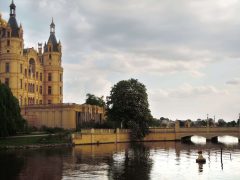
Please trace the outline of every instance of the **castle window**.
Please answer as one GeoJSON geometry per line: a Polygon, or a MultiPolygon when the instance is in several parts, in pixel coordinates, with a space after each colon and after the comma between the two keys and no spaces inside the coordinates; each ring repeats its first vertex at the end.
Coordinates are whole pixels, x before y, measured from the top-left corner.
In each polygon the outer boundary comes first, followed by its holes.
{"type": "Polygon", "coordinates": [[[38,72],[36,72],[36,78],[38,81],[38,72]]]}
{"type": "Polygon", "coordinates": [[[7,40],[7,46],[10,46],[10,40],[7,40]]]}
{"type": "Polygon", "coordinates": [[[42,81],[42,73],[40,73],[40,81],[42,81]]]}
{"type": "Polygon", "coordinates": [[[38,93],[38,85],[36,85],[36,90],[38,93]]]}
{"type": "Polygon", "coordinates": [[[20,89],[22,89],[22,79],[20,79],[20,89]]]}
{"type": "Polygon", "coordinates": [[[51,45],[49,48],[50,53],[52,50],[51,45]]]}
{"type": "Polygon", "coordinates": [[[52,59],[52,57],[50,53],[49,55],[49,59],[52,59]]]}
{"type": "Polygon", "coordinates": [[[53,102],[50,100],[48,100],[48,104],[51,104],[53,102]]]}
{"type": "Polygon", "coordinates": [[[60,95],[62,95],[62,87],[60,87],[60,95]]]}
{"type": "Polygon", "coordinates": [[[60,74],[60,82],[62,82],[62,74],[60,74]]]}
{"type": "Polygon", "coordinates": [[[39,100],[39,104],[42,104],[42,100],[39,100]]]}
{"type": "Polygon", "coordinates": [[[32,57],[29,61],[29,75],[33,77],[35,77],[35,61],[32,57]]]}
{"type": "Polygon", "coordinates": [[[10,82],[9,78],[5,78],[5,85],[9,86],[10,82]]]}
{"type": "Polygon", "coordinates": [[[5,65],[5,72],[8,73],[10,72],[10,65],[11,64],[7,63],[5,65]]]}
{"type": "Polygon", "coordinates": [[[48,81],[52,81],[52,73],[48,73],[48,81]]]}
{"type": "Polygon", "coordinates": [[[8,30],[7,37],[10,37],[10,32],[8,30]]]}
{"type": "Polygon", "coordinates": [[[51,95],[52,93],[52,87],[50,86],[48,86],[48,95],[51,95]]]}
{"type": "Polygon", "coordinates": [[[42,86],[40,86],[40,90],[39,88],[40,91],[40,94],[42,94],[42,86]]]}
{"type": "Polygon", "coordinates": [[[27,83],[25,83],[25,90],[27,90],[27,83]]]}
{"type": "Polygon", "coordinates": [[[7,53],[11,52],[9,51],[11,50],[7,50],[7,53]]]}

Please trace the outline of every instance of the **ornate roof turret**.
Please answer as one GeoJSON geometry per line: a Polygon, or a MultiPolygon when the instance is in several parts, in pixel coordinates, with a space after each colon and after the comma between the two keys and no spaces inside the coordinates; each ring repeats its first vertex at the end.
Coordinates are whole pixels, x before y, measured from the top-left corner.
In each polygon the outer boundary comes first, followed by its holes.
{"type": "Polygon", "coordinates": [[[15,5],[13,0],[12,1],[12,2],[10,6],[10,17],[8,23],[12,30],[12,37],[19,37],[19,29],[17,21],[15,17],[16,17],[16,5],[15,5]]]}
{"type": "Polygon", "coordinates": [[[16,14],[16,5],[15,5],[13,0],[12,1],[12,3],[10,5],[10,16],[14,16],[15,18],[16,14]]]}
{"type": "Polygon", "coordinates": [[[55,33],[55,24],[53,20],[53,19],[52,17],[52,21],[50,25],[50,37],[49,37],[47,45],[45,43],[44,50],[46,52],[51,52],[49,51],[55,52],[59,52],[59,48],[58,47],[59,45],[56,38],[55,33]],[[51,48],[49,49],[48,45],[51,45],[51,48]]]}

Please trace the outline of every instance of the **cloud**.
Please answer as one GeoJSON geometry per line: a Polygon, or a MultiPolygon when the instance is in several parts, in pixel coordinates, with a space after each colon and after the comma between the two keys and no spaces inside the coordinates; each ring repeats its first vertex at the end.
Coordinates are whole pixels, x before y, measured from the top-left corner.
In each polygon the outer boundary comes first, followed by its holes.
{"type": "MultiPolygon", "coordinates": [[[[61,40],[63,47],[64,87],[64,102],[83,102],[87,92],[99,95],[108,95],[111,87],[120,80],[124,79],[135,78],[147,85],[153,114],[157,116],[161,113],[171,115],[178,109],[181,109],[176,113],[181,119],[191,108],[191,112],[205,111],[216,108],[212,106],[205,107],[210,102],[222,101],[215,110],[223,113],[228,117],[233,117],[240,108],[232,105],[240,98],[238,89],[227,85],[235,85],[239,84],[238,74],[240,65],[240,39],[240,33],[239,29],[240,23],[238,16],[240,9],[240,1],[234,0],[191,0],[173,1],[159,0],[80,0],[69,1],[65,0],[44,0],[38,1],[22,0],[15,2],[17,6],[17,20],[22,22],[24,30],[25,47],[37,46],[37,42],[47,41],[49,36],[49,25],[52,17],[54,17],[57,39],[61,40]],[[180,108],[181,104],[189,104],[188,109],[180,108]],[[159,112],[158,107],[162,107],[166,104],[163,112],[159,112]],[[198,106],[193,105],[201,100],[198,106]]],[[[9,6],[9,1],[0,1],[0,5],[4,18],[8,18],[9,6]]]]}
{"type": "Polygon", "coordinates": [[[226,82],[226,84],[231,85],[240,85],[240,78],[233,78],[233,79],[226,82]]]}
{"type": "Polygon", "coordinates": [[[154,101],[162,101],[163,98],[177,99],[194,98],[199,98],[217,95],[228,95],[229,93],[228,91],[224,89],[220,89],[211,85],[201,86],[193,86],[190,84],[184,84],[179,87],[170,89],[161,89],[150,91],[151,96],[152,96],[154,101]]]}

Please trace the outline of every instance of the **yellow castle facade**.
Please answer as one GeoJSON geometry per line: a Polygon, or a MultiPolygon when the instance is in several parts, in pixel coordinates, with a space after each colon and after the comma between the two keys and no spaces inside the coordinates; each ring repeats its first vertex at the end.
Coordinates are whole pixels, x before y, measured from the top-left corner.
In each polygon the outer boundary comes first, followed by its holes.
{"type": "Polygon", "coordinates": [[[3,19],[0,14],[0,82],[8,85],[15,97],[19,100],[19,104],[22,108],[22,115],[28,120],[29,124],[38,127],[42,126],[57,127],[72,129],[76,128],[83,121],[102,121],[104,110],[99,107],[82,105],[75,105],[63,104],[63,78],[62,55],[62,49],[61,42],[57,40],[55,33],[55,25],[52,19],[50,26],[50,34],[47,42],[43,45],[42,43],[38,43],[38,50],[31,48],[24,48],[23,28],[21,24],[18,25],[16,17],[16,6],[12,0],[10,7],[10,16],[8,22],[3,19]],[[63,111],[65,115],[61,115],[63,111]]]}
{"type": "Polygon", "coordinates": [[[10,6],[10,17],[8,23],[0,17],[1,21],[0,30],[0,78],[1,82],[7,84],[11,89],[14,96],[19,100],[19,104],[22,105],[43,104],[62,103],[63,99],[63,92],[62,94],[63,86],[62,79],[63,75],[62,60],[61,43],[56,41],[55,30],[55,25],[53,21],[50,26],[50,35],[47,43],[45,43],[43,49],[41,43],[38,44],[38,51],[32,48],[24,48],[23,29],[21,25],[19,26],[16,19],[16,7],[13,2],[10,6]]]}

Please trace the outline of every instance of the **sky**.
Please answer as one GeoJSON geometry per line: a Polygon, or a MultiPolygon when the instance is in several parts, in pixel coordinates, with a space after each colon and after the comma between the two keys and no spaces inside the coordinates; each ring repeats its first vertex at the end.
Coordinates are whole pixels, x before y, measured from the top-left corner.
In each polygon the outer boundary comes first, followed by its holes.
{"type": "MultiPolygon", "coordinates": [[[[56,27],[56,38],[61,41],[63,48],[62,64],[64,69],[64,102],[84,103],[88,92],[100,96],[108,96],[112,87],[121,80],[127,80],[131,78],[137,79],[146,86],[151,111],[154,118],[166,117],[173,119],[190,119],[195,120],[199,118],[206,119],[207,115],[228,121],[237,120],[240,112],[240,17],[240,1],[236,0],[127,0],[45,0],[38,1],[25,0],[15,0],[18,23],[22,23],[24,31],[25,47],[33,47],[37,49],[37,43],[47,41],[49,36],[49,26],[53,16],[56,27]]],[[[4,19],[8,20],[10,0],[0,0],[0,11],[4,19]]]]}

